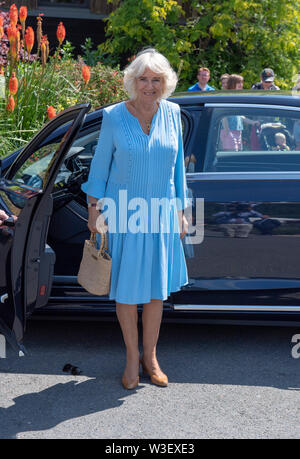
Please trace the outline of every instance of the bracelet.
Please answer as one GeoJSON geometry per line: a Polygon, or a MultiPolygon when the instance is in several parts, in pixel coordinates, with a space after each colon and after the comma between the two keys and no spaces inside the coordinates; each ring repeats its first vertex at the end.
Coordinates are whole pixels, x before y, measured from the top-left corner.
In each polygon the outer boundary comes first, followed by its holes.
{"type": "Polygon", "coordinates": [[[97,203],[88,203],[88,208],[95,207],[97,206],[97,203]]]}

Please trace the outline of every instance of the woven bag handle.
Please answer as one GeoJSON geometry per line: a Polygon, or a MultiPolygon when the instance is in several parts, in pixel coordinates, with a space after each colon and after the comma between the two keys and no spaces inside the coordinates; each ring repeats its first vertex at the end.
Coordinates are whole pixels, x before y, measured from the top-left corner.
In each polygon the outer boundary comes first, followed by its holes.
{"type": "MultiPolygon", "coordinates": [[[[100,246],[99,253],[102,253],[104,247],[104,251],[107,251],[107,237],[106,232],[104,233],[101,232],[101,241],[100,246]]],[[[92,232],[91,231],[90,240],[96,247],[96,234],[98,233],[92,232]]]]}

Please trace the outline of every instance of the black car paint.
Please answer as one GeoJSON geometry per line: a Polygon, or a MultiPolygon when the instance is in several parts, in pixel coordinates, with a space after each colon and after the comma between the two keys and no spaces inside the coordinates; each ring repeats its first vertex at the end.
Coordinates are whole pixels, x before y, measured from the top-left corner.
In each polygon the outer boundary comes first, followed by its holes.
{"type": "Polygon", "coordinates": [[[1,252],[0,267],[0,293],[1,297],[0,310],[0,329],[15,348],[22,348],[22,342],[27,316],[38,306],[42,307],[47,304],[52,284],[54,259],[55,255],[51,248],[46,245],[49,223],[52,212],[52,197],[51,193],[57,172],[61,166],[63,160],[84,120],[85,114],[90,108],[90,104],[83,104],[66,111],[44,127],[22,151],[15,160],[7,174],[7,178],[12,178],[19,167],[43,141],[56,126],[61,123],[65,124],[72,121],[62,139],[47,168],[47,173],[43,181],[43,189],[38,189],[1,177],[0,188],[0,198],[9,212],[17,218],[13,228],[6,227],[5,222],[0,227],[0,248],[1,252]]]}
{"type": "MultiPolygon", "coordinates": [[[[236,254],[236,258],[232,261],[234,269],[230,276],[226,272],[226,264],[216,276],[216,240],[211,237],[208,245],[202,244],[198,248],[198,254],[190,264],[194,265],[195,279],[180,291],[171,295],[164,305],[164,318],[172,320],[199,320],[203,322],[263,323],[300,324],[300,275],[296,272],[290,272],[288,276],[281,279],[275,273],[273,281],[264,279],[262,270],[257,277],[249,272],[243,261],[239,263],[240,241],[235,240],[235,245],[228,251],[236,254]]],[[[204,154],[198,164],[198,171],[194,174],[187,174],[188,185],[195,197],[205,198],[205,225],[210,219],[218,204],[239,201],[263,202],[268,207],[279,204],[286,218],[285,203],[289,202],[299,214],[300,174],[295,174],[294,180],[277,177],[266,180],[258,180],[241,173],[241,180],[230,180],[230,173],[222,178],[199,174],[204,168],[204,154]]],[[[188,129],[185,134],[185,148],[188,155],[197,148],[205,152],[212,109],[206,108],[206,104],[220,104],[273,105],[285,107],[300,107],[299,98],[280,93],[252,92],[248,94],[238,91],[233,94],[229,93],[192,94],[188,93],[175,95],[170,101],[179,103],[188,122],[188,129]]],[[[83,290],[76,282],[76,268],[71,274],[58,268],[54,280],[48,306],[35,310],[33,317],[44,316],[93,318],[98,315],[102,318],[114,314],[114,302],[106,298],[94,297],[83,290]]],[[[86,115],[86,121],[78,136],[98,127],[101,121],[101,109],[86,115]]],[[[81,220],[82,230],[80,235],[73,238],[77,245],[82,244],[88,233],[85,225],[87,216],[86,209],[82,209],[81,220]]],[[[68,251],[67,242],[63,240],[54,248],[54,252],[60,251],[60,260],[64,260],[68,251]]],[[[2,160],[2,172],[10,167],[17,154],[16,153],[2,160]]],[[[247,252],[253,257],[257,247],[258,239],[251,238],[247,252]]],[[[54,132],[44,142],[49,144],[64,133],[64,128],[54,132]]],[[[224,251],[224,259],[230,259],[227,249],[229,240],[219,241],[220,249],[224,251]]],[[[270,241],[270,255],[269,266],[276,264],[276,256],[272,262],[276,249],[270,241]]],[[[69,205],[70,212],[76,213],[76,209],[69,205]]],[[[285,253],[280,253],[283,261],[285,253]]],[[[299,235],[296,230],[295,236],[299,235]]]]}

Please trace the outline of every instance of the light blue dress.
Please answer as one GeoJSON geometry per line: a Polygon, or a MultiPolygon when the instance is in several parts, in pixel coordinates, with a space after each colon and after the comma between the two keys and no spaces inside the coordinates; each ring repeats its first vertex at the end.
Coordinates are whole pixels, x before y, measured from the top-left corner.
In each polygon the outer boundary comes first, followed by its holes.
{"type": "Polygon", "coordinates": [[[111,208],[116,218],[107,218],[108,226],[108,246],[112,259],[111,285],[109,298],[121,303],[132,304],[140,304],[149,302],[153,299],[166,300],[171,292],[177,291],[188,282],[187,268],[179,231],[177,209],[186,208],[189,204],[185,173],[180,110],[179,106],[163,99],[159,102],[159,107],[153,118],[149,135],[144,133],[138,120],[128,110],[124,101],[104,109],[102,125],[98,143],[91,165],[88,181],[82,185],[82,189],[86,194],[99,199],[104,198],[104,211],[111,208]],[[176,205],[164,205],[163,197],[171,200],[177,197],[176,205]]]}

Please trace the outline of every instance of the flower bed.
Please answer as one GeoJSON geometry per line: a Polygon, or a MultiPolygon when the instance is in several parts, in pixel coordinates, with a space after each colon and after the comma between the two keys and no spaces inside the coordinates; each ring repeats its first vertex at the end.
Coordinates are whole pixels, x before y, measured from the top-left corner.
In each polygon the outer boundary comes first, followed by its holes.
{"type": "Polygon", "coordinates": [[[66,32],[62,22],[58,23],[57,34],[57,46],[53,56],[49,56],[49,44],[47,36],[43,34],[41,15],[37,19],[37,27],[35,33],[31,27],[26,28],[27,8],[22,6],[19,11],[13,4],[9,13],[0,12],[0,157],[22,146],[42,127],[45,122],[67,107],[85,102],[90,102],[93,109],[106,104],[126,98],[122,83],[122,71],[105,66],[100,61],[94,67],[88,67],[81,58],[74,60],[63,50],[66,32]],[[37,53],[32,55],[33,43],[37,43],[37,53]]]}

